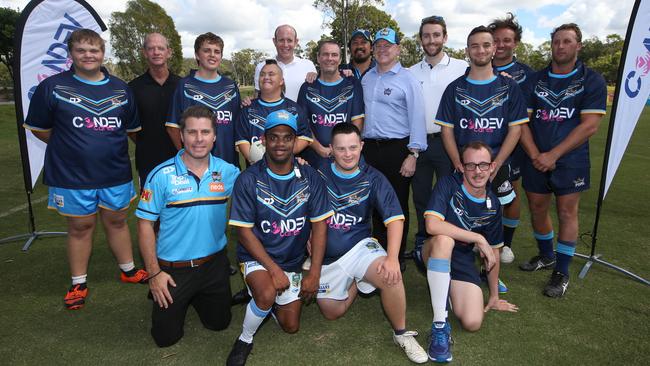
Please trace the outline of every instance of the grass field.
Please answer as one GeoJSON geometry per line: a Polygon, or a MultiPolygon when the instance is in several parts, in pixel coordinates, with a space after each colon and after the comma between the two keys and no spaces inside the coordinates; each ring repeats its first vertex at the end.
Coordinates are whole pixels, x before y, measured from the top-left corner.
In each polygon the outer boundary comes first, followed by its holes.
{"type": "MultiPolygon", "coordinates": [[[[65,239],[61,237],[38,240],[27,253],[20,252],[22,242],[0,245],[0,363],[5,365],[64,364],[150,364],[173,365],[196,364],[223,364],[234,340],[240,333],[244,307],[234,307],[232,324],[227,330],[216,333],[204,330],[192,309],[188,313],[184,338],[176,345],[166,349],[158,349],[149,336],[151,303],[146,299],[147,287],[140,285],[125,285],[118,282],[118,269],[108,249],[102,230],[97,230],[88,278],[90,291],[86,308],[73,312],[64,310],[62,298],[69,285],[69,275],[65,255],[65,239]]],[[[540,295],[550,272],[523,273],[513,265],[502,266],[502,277],[510,287],[510,293],[503,296],[520,307],[518,314],[488,312],[483,328],[477,333],[464,332],[451,316],[455,340],[454,365],[580,365],[650,365],[650,289],[614,271],[595,265],[583,281],[576,277],[584,262],[577,258],[571,268],[571,283],[565,299],[553,300],[540,295]]],[[[409,364],[401,350],[392,344],[390,327],[382,314],[378,296],[358,300],[343,319],[333,322],[324,320],[314,305],[304,308],[301,329],[297,335],[284,335],[273,321],[267,322],[257,334],[249,365],[390,365],[409,364]]],[[[650,224],[650,169],[650,110],[645,110],[605,202],[602,214],[597,252],[605,259],[650,279],[648,243],[650,224]]],[[[0,166],[4,182],[0,187],[0,238],[27,232],[27,210],[17,208],[26,202],[23,185],[13,106],[0,106],[0,166]]],[[[431,319],[431,307],[425,279],[410,264],[404,276],[407,290],[409,328],[421,331],[419,342],[425,346],[431,319]]],[[[590,231],[593,224],[607,124],[606,120],[591,142],[592,164],[592,189],[583,196],[580,214],[581,232],[590,231]]],[[[33,196],[37,230],[65,230],[64,219],[46,209],[46,188],[39,184],[33,196]]],[[[516,232],[514,248],[517,263],[535,254],[536,250],[524,204],[521,228],[516,232]]],[[[578,245],[579,252],[588,254],[590,239],[578,245]]],[[[240,276],[233,276],[233,290],[242,288],[240,276]]],[[[130,225],[135,239],[135,220],[131,214],[130,225]]],[[[230,250],[232,256],[234,241],[231,237],[230,250]]],[[[411,234],[416,230],[412,220],[411,234]]]]}

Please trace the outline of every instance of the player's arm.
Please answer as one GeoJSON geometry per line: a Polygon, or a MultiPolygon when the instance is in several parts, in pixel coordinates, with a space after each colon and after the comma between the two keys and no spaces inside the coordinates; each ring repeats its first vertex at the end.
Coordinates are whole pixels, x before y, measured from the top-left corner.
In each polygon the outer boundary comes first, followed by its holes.
{"type": "Polygon", "coordinates": [[[154,230],[154,221],[139,218],[138,223],[138,239],[140,251],[147,271],[149,275],[149,285],[153,299],[160,307],[168,308],[169,305],[173,303],[173,299],[169,291],[168,286],[176,286],[175,282],[169,274],[161,270],[158,261],[156,251],[156,236],[154,230]]]}
{"type": "Polygon", "coordinates": [[[301,152],[310,145],[310,141],[298,138],[297,137],[294,147],[293,152],[294,154],[298,154],[301,152]]]}
{"type": "Polygon", "coordinates": [[[351,121],[351,123],[356,126],[359,130],[361,132],[363,131],[364,119],[364,117],[360,117],[355,119],[351,121]]]}
{"type": "Polygon", "coordinates": [[[494,254],[489,244],[483,235],[467,230],[460,228],[433,215],[427,215],[425,219],[426,232],[433,236],[440,235],[444,235],[450,237],[455,240],[477,245],[480,251],[487,261],[486,268],[489,272],[495,264],[494,254]]]}
{"type": "Polygon", "coordinates": [[[309,146],[320,156],[324,158],[325,158],[329,157],[331,150],[331,145],[327,147],[324,146],[315,138],[309,146]]]}
{"type": "Polygon", "coordinates": [[[136,143],[137,139],[137,132],[131,132],[127,133],[127,134],[129,138],[130,138],[132,142],[136,143]]]}
{"type": "Polygon", "coordinates": [[[244,158],[247,161],[252,164],[252,163],[250,159],[250,148],[251,148],[249,143],[241,143],[235,146],[237,147],[237,148],[244,158]]]}
{"type": "MultiPolygon", "coordinates": [[[[534,141],[532,133],[530,129],[529,124],[523,124],[521,127],[521,135],[520,142],[522,147],[528,156],[532,159],[538,155],[539,155],[539,150],[534,141]]],[[[529,118],[532,122],[532,113],[529,113],[529,118]]]]}
{"type": "Polygon", "coordinates": [[[453,127],[441,126],[441,136],[443,143],[443,145],[451,161],[453,166],[457,171],[462,172],[464,171],[460,156],[454,136],[453,127]]]}
{"type": "Polygon", "coordinates": [[[36,138],[47,144],[49,141],[51,134],[51,130],[46,130],[42,131],[32,130],[32,132],[36,138]]]}
{"type": "Polygon", "coordinates": [[[252,257],[264,267],[270,274],[274,284],[275,289],[280,293],[287,289],[290,286],[289,281],[284,272],[273,260],[266,251],[260,241],[253,232],[252,227],[246,227],[238,226],[237,229],[238,236],[240,243],[252,257]]]}
{"type": "Polygon", "coordinates": [[[302,281],[300,297],[308,301],[315,296],[318,291],[322,264],[325,252],[327,237],[327,220],[324,219],[316,222],[312,222],[312,233],[310,241],[311,245],[311,267],[309,271],[302,281]]]}
{"type": "Polygon", "coordinates": [[[182,147],[182,145],[180,129],[178,127],[168,126],[170,125],[166,126],[166,131],[177,150],[180,150],[182,147]]]}
{"type": "Polygon", "coordinates": [[[494,175],[496,174],[503,164],[508,158],[512,153],[520,139],[521,133],[521,125],[513,125],[508,127],[508,132],[503,142],[500,150],[494,160],[496,164],[494,175]]]}

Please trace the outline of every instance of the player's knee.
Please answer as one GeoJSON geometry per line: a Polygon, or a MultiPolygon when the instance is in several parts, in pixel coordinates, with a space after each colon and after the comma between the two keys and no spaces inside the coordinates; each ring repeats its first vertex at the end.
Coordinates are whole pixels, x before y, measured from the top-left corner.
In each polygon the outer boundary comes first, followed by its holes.
{"type": "Polygon", "coordinates": [[[321,308],[321,311],[326,320],[336,320],[342,317],[345,313],[345,309],[341,307],[342,308],[331,308],[325,309],[321,308]]]}
{"type": "Polygon", "coordinates": [[[106,218],[102,220],[105,226],[106,226],[111,229],[115,230],[127,228],[127,222],[125,217],[117,217],[106,219],[106,218]]]}
{"type": "Polygon", "coordinates": [[[161,348],[168,347],[173,345],[177,343],[183,336],[183,331],[175,333],[167,332],[157,332],[152,329],[151,334],[157,346],[161,348]]]}
{"type": "Polygon", "coordinates": [[[470,332],[474,332],[478,331],[481,327],[482,323],[482,317],[469,317],[471,318],[466,318],[461,320],[461,325],[466,331],[470,332]]]}
{"type": "Polygon", "coordinates": [[[284,332],[291,334],[297,333],[299,330],[299,321],[286,321],[280,324],[284,332]]]}
{"type": "Polygon", "coordinates": [[[558,217],[559,221],[565,222],[569,222],[577,220],[577,208],[569,207],[558,207],[558,217]]]}
{"type": "Polygon", "coordinates": [[[221,314],[217,317],[213,317],[212,319],[201,320],[205,328],[214,331],[220,331],[226,329],[229,325],[231,321],[232,316],[229,310],[227,313],[221,314]]]}
{"type": "Polygon", "coordinates": [[[273,305],[275,303],[275,299],[277,294],[276,290],[270,287],[259,291],[255,291],[253,294],[254,301],[258,308],[265,310],[270,309],[273,305]]]}
{"type": "Polygon", "coordinates": [[[94,221],[90,222],[71,223],[68,227],[68,235],[75,237],[83,237],[89,235],[95,227],[95,222],[94,221]]]}
{"type": "Polygon", "coordinates": [[[454,239],[448,236],[444,235],[436,235],[430,239],[431,241],[432,250],[430,255],[432,256],[436,255],[441,252],[447,252],[453,249],[455,243],[454,239]]]}

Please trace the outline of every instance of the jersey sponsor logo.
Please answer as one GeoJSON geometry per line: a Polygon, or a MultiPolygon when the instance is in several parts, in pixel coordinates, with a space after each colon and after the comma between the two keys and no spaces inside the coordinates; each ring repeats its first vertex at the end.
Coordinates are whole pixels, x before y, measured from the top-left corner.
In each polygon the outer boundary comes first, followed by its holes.
{"type": "Polygon", "coordinates": [[[63,208],[64,206],[64,196],[55,194],[53,195],[54,201],[57,207],[63,208]]]}
{"type": "Polygon", "coordinates": [[[223,192],[225,191],[225,187],[224,183],[220,182],[212,182],[209,184],[209,188],[210,192],[223,192]]]}
{"type": "Polygon", "coordinates": [[[336,230],[341,230],[345,232],[350,231],[351,227],[357,224],[362,222],[363,218],[361,217],[335,212],[332,216],[329,217],[326,221],[329,227],[336,230]]]}
{"type": "Polygon", "coordinates": [[[586,185],[584,176],[580,178],[578,178],[573,181],[574,185],[574,188],[582,187],[586,185]]]}
{"type": "Polygon", "coordinates": [[[168,174],[174,171],[176,169],[172,166],[168,166],[170,167],[166,167],[162,169],[162,173],[164,174],[168,174]]]}
{"type": "Polygon", "coordinates": [[[312,114],[311,119],[313,124],[321,125],[329,127],[333,126],[337,124],[346,122],[347,118],[347,113],[332,113],[330,114],[312,114]]]}
{"type": "Polygon", "coordinates": [[[326,294],[330,292],[331,291],[330,284],[328,283],[320,283],[319,286],[318,293],[322,294],[326,294]]]}
{"type": "MultiPolygon", "coordinates": [[[[299,203],[304,203],[308,201],[310,194],[311,193],[305,192],[298,192],[300,193],[296,194],[296,202],[299,203]]],[[[293,170],[296,171],[298,178],[300,178],[299,175],[299,170],[295,169],[293,170]]]]}
{"type": "Polygon", "coordinates": [[[537,109],[535,115],[536,119],[546,122],[562,122],[565,120],[573,118],[575,114],[575,108],[560,107],[548,110],[544,109],[537,109]]]}
{"type": "MultiPolygon", "coordinates": [[[[637,97],[642,87],[643,81],[650,72],[650,37],[643,39],[643,45],[645,48],[644,53],[637,56],[635,60],[635,67],[627,73],[624,84],[624,89],[629,98],[633,98],[637,97]]],[[[637,47],[630,47],[631,50],[637,47]]]]}
{"type": "Polygon", "coordinates": [[[171,180],[171,184],[176,185],[185,185],[190,183],[188,177],[184,176],[171,175],[170,180],[171,180]]]}
{"type": "Polygon", "coordinates": [[[232,113],[231,111],[227,111],[217,110],[219,111],[215,111],[214,117],[215,115],[214,121],[215,119],[216,124],[229,124],[232,120],[232,113]]]}
{"type": "Polygon", "coordinates": [[[459,122],[459,126],[463,129],[467,129],[471,130],[475,132],[485,132],[490,133],[494,131],[503,127],[503,118],[489,117],[491,118],[483,117],[478,117],[474,118],[461,118],[459,122]]]}
{"type": "Polygon", "coordinates": [[[291,293],[295,293],[299,292],[302,278],[302,273],[293,273],[291,276],[291,293]]]}
{"type": "Polygon", "coordinates": [[[392,94],[392,89],[390,88],[385,88],[384,91],[384,95],[389,96],[390,96],[391,92],[392,94]]]}
{"type": "Polygon", "coordinates": [[[91,129],[97,131],[112,131],[120,128],[122,124],[121,118],[116,117],[78,117],[73,117],[72,122],[73,126],[77,128],[84,128],[91,129]]]}
{"type": "Polygon", "coordinates": [[[506,193],[512,191],[512,189],[513,189],[511,184],[510,181],[506,180],[497,188],[497,192],[500,193],[506,193]]]}
{"type": "Polygon", "coordinates": [[[192,97],[193,100],[198,101],[202,100],[203,98],[203,96],[198,94],[194,95],[192,97]]]}
{"type": "Polygon", "coordinates": [[[193,192],[193,187],[185,187],[181,188],[176,188],[171,190],[172,195],[178,195],[180,194],[193,192]]]}
{"type": "Polygon", "coordinates": [[[378,243],[373,240],[365,243],[365,247],[372,253],[382,250],[382,249],[378,243]]]}
{"type": "Polygon", "coordinates": [[[291,218],[272,222],[267,220],[261,221],[260,226],[261,231],[266,234],[271,234],[278,235],[282,237],[286,237],[295,236],[299,235],[302,229],[304,228],[306,220],[303,216],[299,218],[293,219],[291,218]]]}
{"type": "Polygon", "coordinates": [[[274,203],[274,199],[271,197],[266,197],[262,199],[262,200],[265,205],[272,206],[274,203]]]}
{"type": "Polygon", "coordinates": [[[152,191],[148,189],[144,189],[141,194],[140,197],[141,201],[146,202],[147,202],[151,201],[153,194],[153,192],[152,191]]]}
{"type": "Polygon", "coordinates": [[[75,103],[76,104],[81,102],[81,99],[77,97],[70,97],[69,100],[71,103],[75,103]]]}
{"type": "Polygon", "coordinates": [[[222,173],[220,171],[216,171],[211,173],[212,179],[214,181],[221,181],[222,179],[222,173]]]}

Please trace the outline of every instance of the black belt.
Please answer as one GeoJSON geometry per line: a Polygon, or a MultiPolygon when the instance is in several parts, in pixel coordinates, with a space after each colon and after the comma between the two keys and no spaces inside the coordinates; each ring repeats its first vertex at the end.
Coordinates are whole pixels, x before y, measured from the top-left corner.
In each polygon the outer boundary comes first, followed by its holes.
{"type": "Polygon", "coordinates": [[[364,142],[369,143],[374,143],[378,144],[383,143],[393,143],[407,141],[409,140],[409,136],[402,138],[376,138],[378,139],[372,138],[366,138],[365,137],[364,142]]]}
{"type": "Polygon", "coordinates": [[[182,261],[176,261],[172,262],[163,260],[158,258],[159,265],[170,268],[192,268],[197,267],[215,258],[221,251],[207,256],[195,259],[182,261]]]}

